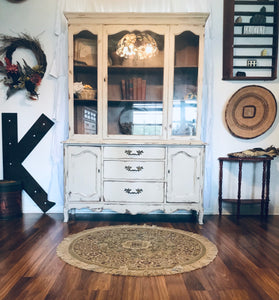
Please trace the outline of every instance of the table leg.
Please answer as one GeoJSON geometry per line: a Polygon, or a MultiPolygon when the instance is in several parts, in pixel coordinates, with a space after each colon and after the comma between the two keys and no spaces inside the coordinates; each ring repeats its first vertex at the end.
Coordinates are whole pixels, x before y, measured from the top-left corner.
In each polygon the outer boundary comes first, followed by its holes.
{"type": "Polygon", "coordinates": [[[266,161],[263,161],[263,165],[262,180],[262,186],[261,203],[261,217],[263,217],[264,213],[264,209],[266,206],[266,187],[267,175],[266,168],[267,164],[266,166],[266,161]]]}
{"type": "Polygon", "coordinates": [[[269,200],[269,195],[270,179],[270,171],[271,161],[269,161],[271,160],[267,161],[267,166],[266,183],[266,190],[265,207],[265,214],[266,218],[268,216],[269,204],[270,198],[269,200]]]}
{"type": "Polygon", "coordinates": [[[241,189],[242,173],[242,161],[239,161],[239,166],[238,183],[238,188],[237,205],[237,217],[238,219],[240,215],[240,211],[241,197],[241,189]]]}
{"type": "Polygon", "coordinates": [[[218,198],[219,204],[219,216],[223,215],[222,214],[222,189],[223,173],[223,162],[221,159],[219,162],[219,194],[218,198]]]}

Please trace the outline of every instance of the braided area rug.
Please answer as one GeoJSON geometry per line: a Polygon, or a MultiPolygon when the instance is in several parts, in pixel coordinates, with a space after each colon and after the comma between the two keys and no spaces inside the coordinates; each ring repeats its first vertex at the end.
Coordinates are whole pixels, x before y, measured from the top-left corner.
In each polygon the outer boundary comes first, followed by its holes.
{"type": "Polygon", "coordinates": [[[191,271],[205,266],[214,260],[217,254],[217,249],[215,245],[203,236],[193,233],[181,230],[169,228],[145,225],[141,226],[137,225],[123,225],[119,226],[113,226],[99,227],[83,231],[79,233],[71,235],[63,240],[59,245],[57,249],[57,255],[64,261],[78,268],[94,271],[118,275],[145,276],[167,275],[181,273],[191,271]]]}

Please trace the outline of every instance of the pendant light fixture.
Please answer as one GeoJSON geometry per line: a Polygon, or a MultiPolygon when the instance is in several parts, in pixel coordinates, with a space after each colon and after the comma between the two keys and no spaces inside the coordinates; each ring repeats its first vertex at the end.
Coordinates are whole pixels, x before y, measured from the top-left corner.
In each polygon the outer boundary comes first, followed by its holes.
{"type": "Polygon", "coordinates": [[[121,57],[127,58],[132,57],[136,59],[140,59],[140,60],[153,57],[153,56],[157,55],[158,51],[158,47],[156,42],[154,38],[149,34],[144,32],[134,32],[126,34],[122,37],[118,43],[116,53],[118,55],[121,57]]]}

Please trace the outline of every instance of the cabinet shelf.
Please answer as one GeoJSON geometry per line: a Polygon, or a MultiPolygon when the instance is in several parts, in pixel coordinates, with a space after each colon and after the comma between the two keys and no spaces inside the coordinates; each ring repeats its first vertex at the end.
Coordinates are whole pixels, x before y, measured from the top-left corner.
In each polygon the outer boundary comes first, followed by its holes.
{"type": "Polygon", "coordinates": [[[175,65],[174,67],[175,69],[184,70],[193,70],[198,69],[198,66],[195,65],[191,66],[179,66],[175,65]]]}
{"type": "Polygon", "coordinates": [[[234,69],[272,69],[275,67],[271,66],[257,66],[250,68],[252,67],[246,66],[233,66],[234,69]]]}
{"type": "MultiPolygon", "coordinates": [[[[262,199],[241,199],[241,203],[242,205],[245,204],[243,205],[248,204],[260,204],[262,201],[262,199]]],[[[231,203],[238,203],[238,199],[235,199],[225,198],[221,200],[224,202],[231,203]]]]}
{"type": "Polygon", "coordinates": [[[223,80],[237,81],[242,80],[252,81],[259,80],[265,81],[265,80],[274,80],[277,78],[271,77],[270,77],[267,79],[268,78],[264,76],[260,76],[254,77],[255,76],[244,77],[243,79],[239,77],[235,76],[229,78],[223,78],[223,80]]]}
{"type": "Polygon", "coordinates": [[[97,70],[97,66],[81,65],[74,65],[74,70],[78,72],[79,71],[85,72],[89,72],[96,71],[97,70]]]}
{"type": "MultiPolygon", "coordinates": [[[[163,67],[139,67],[135,66],[131,67],[121,66],[109,66],[108,68],[109,72],[110,70],[117,71],[123,71],[123,69],[131,70],[135,69],[136,70],[141,70],[162,71],[163,69],[163,67]]],[[[196,65],[191,65],[185,66],[175,65],[174,68],[177,69],[196,69],[199,67],[196,65]]]]}
{"type": "Polygon", "coordinates": [[[233,57],[233,58],[238,59],[272,59],[276,57],[272,56],[268,56],[252,55],[236,55],[234,56],[233,57]]]}
{"type": "Polygon", "coordinates": [[[260,6],[265,5],[274,5],[275,3],[275,1],[268,1],[270,0],[262,1],[248,1],[250,0],[246,1],[248,0],[244,1],[240,0],[235,0],[235,4],[238,5],[262,5],[260,6]]]}
{"type": "Polygon", "coordinates": [[[250,48],[248,49],[257,48],[272,48],[276,47],[273,45],[269,45],[257,44],[251,45],[243,44],[239,44],[237,45],[233,45],[233,48],[250,48]]]}
{"type": "Polygon", "coordinates": [[[74,105],[96,105],[97,101],[96,99],[74,99],[74,105]]]}
{"type": "Polygon", "coordinates": [[[130,102],[143,103],[156,103],[154,102],[159,103],[157,102],[161,103],[164,101],[161,99],[156,99],[140,100],[134,100],[130,99],[132,100],[127,99],[129,100],[125,99],[110,99],[107,101],[112,102],[128,102],[132,103],[130,102]]]}
{"type": "Polygon", "coordinates": [[[112,69],[116,70],[120,69],[119,70],[127,69],[129,70],[134,69],[138,69],[142,70],[140,69],[146,70],[150,69],[151,70],[161,70],[164,68],[160,66],[153,66],[149,67],[141,66],[129,66],[113,65],[115,66],[109,66],[108,68],[109,70],[112,69]]]}
{"type": "Polygon", "coordinates": [[[265,38],[273,38],[276,36],[273,34],[234,34],[234,37],[245,38],[258,38],[256,37],[265,38]]]}
{"type": "MultiPolygon", "coordinates": [[[[254,16],[255,14],[255,12],[254,12],[239,11],[235,12],[235,15],[240,16],[254,16]]],[[[264,12],[266,13],[261,13],[261,15],[266,16],[273,16],[273,13],[271,12],[264,12]]],[[[248,23],[251,25],[258,25],[265,26],[266,23],[263,24],[263,23],[252,24],[248,23]]],[[[240,24],[242,23],[238,23],[236,24],[240,24]]],[[[270,25],[271,23],[273,27],[273,25],[271,22],[270,25]]]]}
{"type": "MultiPolygon", "coordinates": [[[[274,25],[274,23],[263,23],[265,24],[259,23],[253,23],[255,24],[247,23],[234,23],[235,28],[236,27],[251,26],[258,26],[269,27],[273,27],[274,25]]],[[[238,13],[235,14],[238,15],[238,13]]]]}

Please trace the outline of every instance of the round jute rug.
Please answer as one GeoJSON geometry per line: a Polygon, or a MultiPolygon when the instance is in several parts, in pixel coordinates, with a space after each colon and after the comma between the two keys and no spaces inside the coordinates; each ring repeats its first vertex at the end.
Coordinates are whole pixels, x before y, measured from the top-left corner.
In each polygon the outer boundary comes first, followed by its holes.
{"type": "Polygon", "coordinates": [[[193,233],[181,230],[147,225],[123,225],[115,226],[99,227],[83,231],[65,238],[59,245],[57,249],[57,255],[66,262],[78,268],[94,271],[118,275],[145,276],[167,275],[181,273],[191,271],[205,266],[214,260],[217,254],[217,249],[215,245],[203,236],[193,233]]]}

